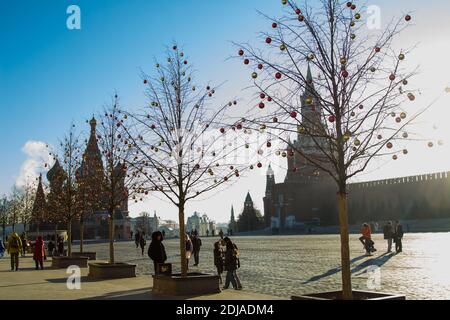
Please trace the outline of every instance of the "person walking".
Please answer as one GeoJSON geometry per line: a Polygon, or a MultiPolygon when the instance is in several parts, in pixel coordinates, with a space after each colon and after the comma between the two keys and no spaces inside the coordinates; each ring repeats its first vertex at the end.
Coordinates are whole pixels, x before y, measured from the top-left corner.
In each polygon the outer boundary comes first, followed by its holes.
{"type": "Polygon", "coordinates": [[[130,240],[133,240],[133,232],[131,229],[130,234],[130,240]]]}
{"type": "Polygon", "coordinates": [[[187,233],[185,236],[186,254],[186,261],[187,269],[189,269],[189,262],[192,255],[193,247],[192,241],[191,240],[187,233]]]}
{"type": "Polygon", "coordinates": [[[395,234],[395,245],[396,253],[401,253],[402,251],[402,239],[404,234],[403,227],[397,219],[396,223],[395,234]]]}
{"type": "Polygon", "coordinates": [[[235,290],[241,290],[242,286],[238,277],[236,271],[240,266],[239,256],[239,252],[236,245],[233,243],[229,237],[225,237],[224,240],[226,245],[225,258],[224,267],[227,272],[226,276],[225,285],[222,289],[229,289],[230,282],[235,290]]]}
{"type": "Polygon", "coordinates": [[[162,242],[163,240],[163,236],[161,232],[157,231],[152,234],[152,240],[149,246],[148,253],[148,255],[153,262],[154,264],[154,268],[155,276],[158,272],[158,264],[160,264],[164,263],[167,259],[165,248],[162,242]]]}
{"type": "Polygon", "coordinates": [[[45,245],[42,236],[38,236],[38,237],[35,243],[34,249],[34,253],[33,258],[35,262],[36,267],[34,268],[37,270],[41,269],[42,270],[44,269],[43,265],[43,261],[46,259],[45,250],[45,245]]]}
{"type": "Polygon", "coordinates": [[[135,235],[135,241],[136,249],[138,249],[140,244],[140,238],[141,236],[139,231],[137,231],[135,235]]]}
{"type": "Polygon", "coordinates": [[[27,238],[25,232],[23,232],[20,237],[21,239],[22,245],[22,249],[21,256],[24,257],[26,256],[27,249],[28,245],[27,238]]]}
{"type": "Polygon", "coordinates": [[[202,242],[200,238],[197,234],[195,234],[192,240],[193,250],[194,259],[195,263],[194,266],[198,266],[199,264],[199,255],[200,249],[202,245],[202,242]]]}
{"type": "Polygon", "coordinates": [[[57,245],[58,256],[63,256],[64,254],[64,239],[61,235],[60,237],[59,235],[57,245]]]}
{"type": "Polygon", "coordinates": [[[371,230],[369,224],[365,223],[364,223],[361,230],[362,235],[359,239],[363,245],[367,255],[370,255],[371,253],[376,251],[376,249],[374,247],[374,243],[371,238],[371,230]]]}
{"type": "Polygon", "coordinates": [[[220,238],[223,239],[224,237],[224,233],[222,229],[220,229],[219,234],[220,238]]]}
{"type": "Polygon", "coordinates": [[[19,255],[22,251],[22,245],[21,240],[19,236],[16,232],[13,232],[10,236],[8,240],[7,251],[10,256],[11,260],[11,271],[18,271],[19,263],[19,255]]]}
{"type": "Polygon", "coordinates": [[[146,240],[144,235],[143,233],[140,237],[139,244],[141,249],[142,255],[144,255],[144,251],[146,244],[146,240]]]}
{"type": "Polygon", "coordinates": [[[392,250],[392,245],[394,233],[393,226],[391,221],[388,221],[383,228],[383,231],[384,239],[387,240],[388,246],[387,253],[390,253],[392,250]]]}
{"type": "Polygon", "coordinates": [[[5,250],[4,243],[3,245],[3,241],[4,240],[0,239],[0,258],[3,258],[5,250]]]}
{"type": "Polygon", "coordinates": [[[214,259],[214,264],[217,270],[218,275],[220,284],[224,283],[223,282],[222,278],[222,274],[224,270],[224,253],[222,249],[223,241],[224,240],[220,240],[214,243],[214,249],[213,253],[214,259]]]}
{"type": "Polygon", "coordinates": [[[55,243],[54,245],[53,241],[50,240],[48,243],[47,248],[48,246],[48,250],[49,256],[51,256],[52,257],[54,253],[55,247],[55,243]]]}

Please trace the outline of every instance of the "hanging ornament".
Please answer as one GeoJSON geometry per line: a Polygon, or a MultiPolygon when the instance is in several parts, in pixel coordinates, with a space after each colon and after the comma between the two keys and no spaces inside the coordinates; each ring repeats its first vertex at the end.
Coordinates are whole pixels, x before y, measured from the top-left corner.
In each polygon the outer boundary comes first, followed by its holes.
{"type": "Polygon", "coordinates": [[[410,101],[414,101],[415,99],[415,95],[412,93],[408,93],[408,95],[407,95],[410,101]]]}
{"type": "Polygon", "coordinates": [[[328,119],[328,120],[330,123],[334,123],[336,119],[334,115],[330,115],[328,119]]]}
{"type": "Polygon", "coordinates": [[[352,5],[352,2],[347,2],[347,4],[346,4],[349,9],[352,5]]]}
{"type": "Polygon", "coordinates": [[[404,132],[402,135],[402,137],[406,139],[407,137],[408,139],[408,135],[409,136],[407,132],[404,132]]]}
{"type": "Polygon", "coordinates": [[[305,104],[310,105],[314,102],[313,101],[312,97],[308,96],[305,100],[305,104]]]}
{"type": "Polygon", "coordinates": [[[263,69],[263,65],[262,64],[258,64],[258,69],[261,70],[263,69]]]}
{"type": "Polygon", "coordinates": [[[303,22],[305,19],[306,18],[302,15],[299,15],[298,17],[298,21],[303,22]]]}
{"type": "Polygon", "coordinates": [[[219,132],[220,130],[220,133],[224,134],[225,133],[225,129],[224,128],[220,128],[219,132]]]}
{"type": "Polygon", "coordinates": [[[259,108],[262,109],[264,109],[265,105],[263,102],[260,102],[259,104],[259,108]]]}
{"type": "Polygon", "coordinates": [[[260,97],[261,99],[265,99],[266,96],[265,93],[260,93],[260,97]]]}
{"type": "Polygon", "coordinates": [[[405,18],[405,19],[407,22],[411,21],[412,17],[410,15],[406,15],[405,18]]]}
{"type": "Polygon", "coordinates": [[[354,145],[356,146],[360,146],[361,143],[360,140],[356,139],[354,141],[354,145]]]}
{"type": "Polygon", "coordinates": [[[273,29],[277,28],[278,24],[277,26],[277,23],[273,22],[275,23],[272,23],[272,28],[275,28],[273,29]]]}
{"type": "Polygon", "coordinates": [[[401,120],[402,119],[405,119],[406,117],[407,116],[405,112],[402,112],[400,115],[401,120]]]}
{"type": "Polygon", "coordinates": [[[290,115],[292,118],[296,118],[297,116],[297,112],[293,111],[290,113],[290,115]]]}
{"type": "Polygon", "coordinates": [[[405,55],[404,54],[400,54],[398,58],[400,59],[398,60],[404,60],[405,59],[405,55]]]}
{"type": "Polygon", "coordinates": [[[401,118],[399,117],[398,117],[394,120],[398,123],[402,122],[401,121],[401,118]]]}
{"type": "Polygon", "coordinates": [[[255,79],[258,77],[258,74],[255,72],[253,72],[251,76],[254,80],[255,79]]]}
{"type": "Polygon", "coordinates": [[[243,49],[239,50],[238,54],[240,55],[238,56],[243,56],[244,55],[244,51],[242,50],[243,49]]]}
{"type": "Polygon", "coordinates": [[[258,162],[257,166],[258,168],[262,168],[262,163],[258,162]]]}
{"type": "Polygon", "coordinates": [[[390,142],[388,142],[386,146],[387,146],[388,149],[392,149],[393,148],[393,144],[390,142]]]}
{"type": "Polygon", "coordinates": [[[408,154],[408,150],[406,149],[405,149],[402,151],[404,155],[407,155],[408,154]]]}
{"type": "Polygon", "coordinates": [[[429,148],[431,148],[435,145],[434,144],[433,142],[429,142],[428,145],[429,148]]]}
{"type": "Polygon", "coordinates": [[[342,77],[347,78],[349,75],[348,71],[344,70],[341,72],[342,76],[342,77]]]}
{"type": "Polygon", "coordinates": [[[380,47],[375,47],[375,49],[374,49],[376,53],[378,53],[382,50],[381,49],[380,47]]]}
{"type": "Polygon", "coordinates": [[[250,63],[249,59],[245,59],[244,62],[245,65],[248,65],[250,63]]]}
{"type": "Polygon", "coordinates": [[[273,120],[274,123],[277,123],[278,122],[278,118],[276,117],[274,117],[273,120]]]}
{"type": "Polygon", "coordinates": [[[397,155],[393,155],[392,159],[393,157],[393,160],[397,160],[398,158],[398,156],[397,155]]]}
{"type": "Polygon", "coordinates": [[[360,13],[356,13],[355,15],[355,19],[358,20],[361,18],[361,14],[360,13]]]}
{"type": "Polygon", "coordinates": [[[391,74],[389,77],[390,82],[391,81],[394,81],[395,79],[396,78],[394,74],[391,74]]]}
{"type": "Polygon", "coordinates": [[[282,75],[280,72],[278,72],[275,74],[275,78],[277,79],[281,79],[282,75]]]}
{"type": "Polygon", "coordinates": [[[280,48],[281,52],[282,51],[286,50],[286,48],[285,44],[281,44],[279,48],[280,48]]]}
{"type": "Polygon", "coordinates": [[[340,59],[341,66],[342,65],[344,65],[344,67],[347,63],[347,59],[343,57],[340,59]]]}

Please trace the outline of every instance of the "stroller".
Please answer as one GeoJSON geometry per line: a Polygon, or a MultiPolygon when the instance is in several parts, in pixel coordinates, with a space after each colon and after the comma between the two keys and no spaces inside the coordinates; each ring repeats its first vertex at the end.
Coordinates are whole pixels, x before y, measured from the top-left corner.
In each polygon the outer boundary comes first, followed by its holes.
{"type": "Polygon", "coordinates": [[[373,241],[370,239],[365,239],[365,249],[368,254],[370,254],[377,251],[377,250],[374,246],[374,241],[373,241]]]}

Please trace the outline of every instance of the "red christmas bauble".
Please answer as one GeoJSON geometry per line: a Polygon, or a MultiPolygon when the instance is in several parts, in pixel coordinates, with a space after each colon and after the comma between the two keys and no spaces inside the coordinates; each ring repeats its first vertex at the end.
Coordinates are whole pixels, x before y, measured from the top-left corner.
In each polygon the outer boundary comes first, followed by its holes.
{"type": "Polygon", "coordinates": [[[238,54],[241,56],[245,55],[244,54],[244,52],[241,48],[241,50],[239,50],[238,54]]]}
{"type": "Polygon", "coordinates": [[[267,141],[267,146],[269,149],[272,145],[270,141],[268,143],[267,141]]]}
{"type": "Polygon", "coordinates": [[[344,78],[346,78],[350,75],[349,74],[346,70],[343,70],[342,73],[341,73],[344,78]]]}
{"type": "Polygon", "coordinates": [[[380,47],[375,47],[375,52],[378,53],[382,50],[381,49],[380,47]]]}
{"type": "Polygon", "coordinates": [[[405,20],[409,22],[412,18],[410,15],[406,15],[405,18],[405,20]]]}
{"type": "Polygon", "coordinates": [[[151,126],[151,130],[152,128],[153,130],[157,128],[156,127],[153,123],[151,126]]]}
{"type": "Polygon", "coordinates": [[[295,11],[295,12],[297,15],[301,14],[301,10],[297,8],[295,11]]]}
{"type": "Polygon", "coordinates": [[[262,166],[263,165],[259,162],[257,165],[258,168],[261,168],[262,166]]]}
{"type": "Polygon", "coordinates": [[[269,37],[266,38],[266,43],[269,44],[272,42],[272,39],[269,37]]]}
{"type": "Polygon", "coordinates": [[[272,99],[269,95],[269,97],[267,97],[267,101],[270,102],[272,101],[272,99]]]}
{"type": "Polygon", "coordinates": [[[334,117],[336,116],[330,115],[328,119],[330,123],[331,121],[331,123],[335,122],[336,118],[334,117]]]}
{"type": "Polygon", "coordinates": [[[261,99],[265,99],[265,97],[266,97],[264,93],[261,93],[260,96],[261,99]]]}
{"type": "Polygon", "coordinates": [[[265,105],[262,101],[260,104],[259,102],[259,107],[260,109],[264,109],[265,105]]]}
{"type": "Polygon", "coordinates": [[[391,81],[394,81],[395,79],[396,78],[394,74],[391,74],[389,77],[390,82],[391,81]]]}
{"type": "Polygon", "coordinates": [[[299,21],[302,22],[303,22],[305,18],[304,17],[303,15],[299,15],[298,18],[299,21]]]}
{"type": "Polygon", "coordinates": [[[274,123],[277,123],[278,122],[278,118],[276,117],[274,117],[273,120],[274,123]]]}
{"type": "Polygon", "coordinates": [[[272,28],[277,28],[278,24],[277,26],[277,23],[272,23],[272,28]]]}
{"type": "Polygon", "coordinates": [[[258,69],[262,70],[263,69],[263,65],[262,64],[258,64],[258,69]]]}
{"type": "Polygon", "coordinates": [[[297,116],[297,112],[293,111],[290,113],[290,115],[292,118],[296,118],[297,116]]]}
{"type": "Polygon", "coordinates": [[[275,74],[275,78],[277,79],[281,79],[282,75],[280,72],[278,72],[275,74]]]}
{"type": "Polygon", "coordinates": [[[356,5],[352,4],[350,8],[353,10],[357,9],[356,8],[356,5]]]}
{"type": "Polygon", "coordinates": [[[149,83],[148,82],[146,79],[142,82],[145,84],[149,83]]]}
{"type": "Polygon", "coordinates": [[[250,61],[248,60],[250,59],[245,59],[244,62],[245,65],[248,65],[250,61]]]}
{"type": "Polygon", "coordinates": [[[189,63],[185,60],[183,63],[186,65],[189,63]]]}
{"type": "Polygon", "coordinates": [[[351,8],[350,7],[352,6],[352,2],[347,2],[346,6],[347,4],[347,7],[351,8]]]}
{"type": "Polygon", "coordinates": [[[225,129],[224,128],[220,128],[220,131],[222,134],[225,133],[225,129]]]}

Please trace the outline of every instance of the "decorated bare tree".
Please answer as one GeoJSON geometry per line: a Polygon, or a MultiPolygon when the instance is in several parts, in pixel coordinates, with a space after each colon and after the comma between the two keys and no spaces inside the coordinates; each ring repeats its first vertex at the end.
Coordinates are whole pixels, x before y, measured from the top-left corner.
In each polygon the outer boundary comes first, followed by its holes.
{"type": "MultiPolygon", "coordinates": [[[[412,17],[407,15],[389,24],[383,30],[368,30],[363,23],[363,8],[358,8],[355,3],[338,0],[322,0],[310,7],[307,2],[297,5],[294,1],[283,0],[282,4],[286,6],[286,14],[279,19],[271,19],[271,31],[260,33],[266,49],[258,49],[250,45],[240,44],[239,56],[253,69],[252,77],[258,92],[258,105],[250,112],[247,123],[267,126],[270,135],[280,139],[287,146],[287,150],[276,150],[277,155],[299,157],[296,166],[288,169],[299,174],[320,178],[330,177],[336,182],[340,229],[343,299],[352,299],[347,202],[349,180],[365,170],[373,158],[389,154],[394,160],[409,153],[403,142],[412,136],[407,130],[410,124],[424,109],[414,112],[409,112],[415,99],[414,91],[407,88],[415,70],[407,72],[404,61],[409,54],[408,50],[396,48],[393,42],[412,17]],[[298,141],[294,142],[290,139],[293,134],[298,135],[298,141]]],[[[428,146],[432,147],[433,143],[429,141],[428,146]]]]}
{"type": "Polygon", "coordinates": [[[76,133],[75,129],[75,125],[72,124],[70,129],[59,145],[58,151],[50,153],[55,157],[55,163],[52,169],[48,173],[48,179],[50,182],[49,204],[52,209],[53,218],[52,220],[61,222],[66,224],[67,228],[68,242],[68,256],[70,257],[72,253],[72,224],[79,214],[77,199],[76,173],[81,164],[82,159],[80,149],[79,137],[76,133]]]}
{"type": "Polygon", "coordinates": [[[103,193],[105,201],[105,209],[108,213],[109,217],[109,238],[110,256],[109,263],[115,264],[114,247],[115,215],[121,211],[128,211],[128,201],[130,197],[136,202],[142,199],[138,196],[142,191],[140,182],[139,167],[133,162],[135,150],[132,145],[125,138],[124,122],[127,116],[122,113],[119,107],[119,97],[115,95],[111,106],[105,107],[103,114],[100,117],[100,122],[98,126],[98,143],[103,156],[104,179],[103,186],[103,193]]]}
{"type": "Polygon", "coordinates": [[[126,138],[136,151],[133,161],[140,164],[142,176],[145,180],[145,193],[152,192],[160,194],[178,208],[180,231],[181,275],[187,276],[185,237],[185,209],[187,203],[238,179],[243,170],[250,167],[250,160],[245,157],[249,153],[243,152],[247,143],[236,131],[242,129],[243,125],[239,122],[231,126],[225,126],[225,111],[238,103],[233,101],[220,106],[212,106],[212,99],[217,89],[209,85],[197,86],[193,83],[193,74],[187,58],[177,45],[167,51],[167,64],[156,64],[156,72],[152,75],[142,74],[149,105],[141,111],[134,114],[127,114],[133,120],[126,126],[127,134],[126,138]]]}

